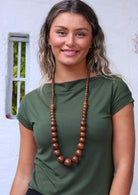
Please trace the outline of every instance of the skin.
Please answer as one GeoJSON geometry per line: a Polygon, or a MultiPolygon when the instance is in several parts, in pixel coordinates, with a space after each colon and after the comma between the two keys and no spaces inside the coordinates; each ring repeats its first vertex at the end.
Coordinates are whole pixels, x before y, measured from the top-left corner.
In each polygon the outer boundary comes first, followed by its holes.
{"type": "Polygon", "coordinates": [[[36,145],[33,134],[33,131],[30,130],[26,128],[20,123],[20,151],[18,165],[17,170],[13,184],[11,190],[10,195],[25,195],[28,187],[28,184],[32,177],[32,171],[34,167],[34,162],[33,162],[35,157],[37,148],[36,145]]]}
{"type": "Polygon", "coordinates": [[[113,124],[113,155],[115,170],[115,176],[112,185],[110,193],[110,195],[129,195],[132,182],[133,178],[134,155],[135,145],[135,141],[134,124],[134,120],[133,107],[132,103],[130,103],[123,108],[115,114],[114,114],[112,118],[113,124]]]}
{"type": "MultiPolygon", "coordinates": [[[[86,78],[87,74],[86,60],[86,56],[92,43],[92,31],[91,27],[87,21],[83,16],[76,14],[66,13],[62,13],[56,17],[52,24],[49,35],[48,40],[52,50],[56,61],[55,82],[63,82],[70,81],[83,78],[86,78]]],[[[132,102],[124,107],[119,111],[113,115],[112,119],[113,123],[113,155],[115,170],[115,174],[109,195],[129,195],[133,176],[134,154],[135,139],[134,132],[134,124],[133,107],[132,102]]],[[[33,162],[36,154],[37,149],[35,141],[33,136],[33,132],[26,128],[21,124],[20,125],[21,139],[19,159],[17,171],[13,184],[10,195],[25,195],[28,187],[28,183],[31,179],[34,166],[33,162]]],[[[92,72],[91,76],[94,76],[92,72]]]]}
{"type": "Polygon", "coordinates": [[[76,14],[66,13],[62,13],[57,16],[53,22],[51,26],[50,32],[48,40],[56,60],[55,82],[61,82],[79,79],[81,78],[85,78],[87,74],[86,61],[86,56],[88,52],[92,45],[92,29],[90,25],[87,21],[82,15],[76,14]],[[61,75],[61,71],[62,69],[62,73],[61,75]]]}

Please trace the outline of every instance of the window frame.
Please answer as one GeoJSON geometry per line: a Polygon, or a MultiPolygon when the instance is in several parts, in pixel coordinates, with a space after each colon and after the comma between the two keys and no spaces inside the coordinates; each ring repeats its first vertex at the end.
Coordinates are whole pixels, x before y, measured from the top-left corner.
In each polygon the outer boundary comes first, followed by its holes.
{"type": "Polygon", "coordinates": [[[9,33],[8,40],[8,72],[7,77],[8,75],[7,82],[7,88],[6,105],[6,118],[12,119],[16,119],[17,118],[17,114],[15,115],[12,114],[12,100],[13,82],[15,81],[18,83],[17,88],[17,105],[16,103],[17,112],[18,114],[18,111],[20,103],[21,85],[21,82],[24,81],[25,83],[25,94],[28,93],[28,80],[29,54],[29,34],[15,33],[9,33]],[[21,61],[21,43],[24,42],[26,43],[25,61],[25,77],[23,78],[22,79],[20,75],[21,61]],[[14,57],[14,50],[13,46],[14,42],[18,42],[18,57],[17,76],[15,79],[13,76],[13,71],[14,65],[13,67],[14,57]]]}

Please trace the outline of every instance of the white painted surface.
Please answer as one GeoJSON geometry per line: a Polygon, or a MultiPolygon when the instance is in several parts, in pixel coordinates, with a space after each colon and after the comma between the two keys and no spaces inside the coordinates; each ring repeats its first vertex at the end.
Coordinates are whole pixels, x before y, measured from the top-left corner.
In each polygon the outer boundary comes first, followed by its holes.
{"type": "MultiPolygon", "coordinates": [[[[18,122],[15,120],[10,120],[5,118],[5,109],[7,70],[7,67],[8,33],[26,33],[30,35],[30,44],[29,71],[28,90],[30,91],[39,86],[40,72],[37,56],[37,43],[39,36],[40,27],[44,21],[46,15],[52,5],[59,0],[50,1],[44,0],[0,0],[0,74],[0,148],[0,194],[4,195],[8,195],[10,190],[15,173],[17,164],[19,148],[19,135],[18,122]]],[[[138,34],[138,0],[116,0],[118,1],[110,0],[88,0],[84,1],[90,4],[95,10],[99,18],[100,23],[105,31],[108,55],[111,61],[112,66],[115,71],[124,75],[127,79],[135,100],[135,119],[137,118],[138,114],[138,66],[138,55],[134,51],[135,42],[134,41],[136,32],[138,34]]],[[[138,195],[138,144],[136,141],[136,153],[134,178],[131,195],[138,195]]],[[[136,138],[138,141],[138,132],[137,134],[138,121],[135,120],[136,130],[136,138]]]]}

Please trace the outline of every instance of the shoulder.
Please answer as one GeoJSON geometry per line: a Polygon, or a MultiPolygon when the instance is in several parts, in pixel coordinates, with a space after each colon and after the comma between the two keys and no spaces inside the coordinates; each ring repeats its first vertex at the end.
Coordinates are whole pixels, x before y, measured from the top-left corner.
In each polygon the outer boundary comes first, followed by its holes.
{"type": "Polygon", "coordinates": [[[116,92],[121,93],[127,94],[125,93],[131,93],[128,85],[122,78],[116,76],[112,78],[112,83],[113,93],[118,93],[116,92]]]}
{"type": "Polygon", "coordinates": [[[21,102],[28,102],[38,98],[40,95],[40,88],[36,88],[38,89],[35,89],[26,94],[22,99],[21,102]]]}
{"type": "Polygon", "coordinates": [[[34,90],[33,90],[25,95],[22,99],[20,104],[20,108],[26,109],[29,110],[29,109],[31,110],[36,109],[40,106],[42,106],[42,104],[47,104],[48,101],[49,103],[49,93],[47,91],[45,86],[44,85],[41,89],[41,87],[37,88],[34,90]]]}
{"type": "Polygon", "coordinates": [[[116,89],[120,89],[120,90],[124,88],[125,90],[125,87],[128,91],[128,87],[125,81],[121,78],[116,76],[108,77],[103,76],[99,75],[99,76],[90,79],[90,86],[93,87],[91,86],[95,85],[95,87],[101,90],[106,91],[110,93],[111,92],[116,91],[116,89]]]}
{"type": "Polygon", "coordinates": [[[110,83],[114,84],[121,83],[125,83],[121,77],[117,76],[110,76],[112,77],[108,76],[110,77],[103,76],[99,76],[100,79],[101,77],[101,81],[104,81],[105,83],[112,84],[110,83]]]}
{"type": "Polygon", "coordinates": [[[31,91],[25,95],[26,98],[30,98],[36,96],[40,94],[40,88],[37,88],[31,91]]]}
{"type": "Polygon", "coordinates": [[[112,80],[112,98],[111,96],[112,100],[112,115],[114,114],[122,108],[128,104],[134,102],[134,100],[132,96],[132,94],[128,86],[125,81],[121,78],[117,77],[114,77],[112,80]]]}
{"type": "Polygon", "coordinates": [[[96,80],[97,80],[97,82],[104,85],[105,86],[110,86],[114,88],[123,87],[128,87],[128,86],[124,80],[120,77],[116,76],[108,77],[102,76],[98,76],[96,80]]]}
{"type": "Polygon", "coordinates": [[[113,76],[108,78],[104,77],[101,80],[101,81],[103,84],[103,85],[106,89],[106,91],[110,91],[111,92],[113,97],[117,96],[121,96],[129,94],[131,95],[131,92],[126,82],[120,77],[116,76],[113,76]]]}
{"type": "Polygon", "coordinates": [[[38,97],[40,93],[40,89],[38,89],[40,88],[36,89],[30,92],[23,97],[21,101],[17,116],[17,119],[27,128],[31,130],[33,130],[33,126],[32,123],[35,112],[35,104],[36,106],[39,98],[38,97]]]}
{"type": "Polygon", "coordinates": [[[112,81],[113,85],[118,86],[123,85],[127,85],[125,81],[124,82],[123,78],[117,76],[113,76],[112,79],[112,81]]]}

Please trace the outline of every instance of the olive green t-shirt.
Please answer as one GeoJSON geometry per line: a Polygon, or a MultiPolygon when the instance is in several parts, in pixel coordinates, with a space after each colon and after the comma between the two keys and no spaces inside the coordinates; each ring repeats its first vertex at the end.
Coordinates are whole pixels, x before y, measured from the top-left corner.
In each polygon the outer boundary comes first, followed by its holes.
{"type": "MultiPolygon", "coordinates": [[[[127,86],[122,79],[116,77],[111,79],[100,76],[90,78],[89,84],[88,103],[87,120],[87,125],[85,149],[79,163],[71,167],[67,167],[57,162],[57,158],[53,153],[50,124],[51,85],[52,84],[45,84],[41,90],[37,89],[29,93],[22,99],[18,115],[18,120],[27,128],[33,131],[35,140],[37,145],[37,152],[34,163],[36,164],[32,174],[32,179],[29,184],[29,188],[34,189],[44,195],[108,195],[109,193],[114,175],[114,170],[112,148],[112,138],[113,134],[112,123],[112,115],[113,115],[126,105],[134,101],[127,86]]],[[[85,94],[86,79],[80,79],[78,80],[61,83],[55,83],[55,115],[57,127],[57,131],[60,148],[62,154],[66,158],[72,158],[75,154],[80,135],[80,124],[82,116],[83,103],[85,94]]]]}

